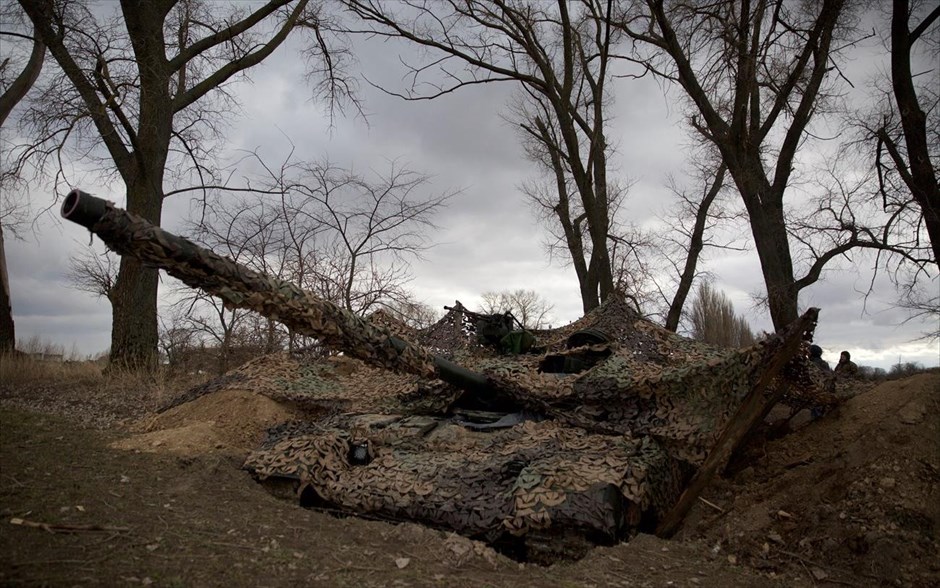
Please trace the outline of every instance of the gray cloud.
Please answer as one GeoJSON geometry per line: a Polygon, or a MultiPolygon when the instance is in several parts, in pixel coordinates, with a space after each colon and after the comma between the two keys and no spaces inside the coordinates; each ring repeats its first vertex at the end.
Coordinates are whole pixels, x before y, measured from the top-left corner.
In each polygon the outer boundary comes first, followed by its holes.
{"type": "Polygon", "coordinates": [[[93,354],[108,347],[110,340],[110,308],[107,302],[70,288],[64,279],[69,248],[77,246],[46,222],[39,235],[23,241],[12,241],[5,244],[9,267],[11,296],[18,339],[22,341],[38,336],[45,342],[61,345],[67,352],[75,344],[81,354],[93,354]]]}

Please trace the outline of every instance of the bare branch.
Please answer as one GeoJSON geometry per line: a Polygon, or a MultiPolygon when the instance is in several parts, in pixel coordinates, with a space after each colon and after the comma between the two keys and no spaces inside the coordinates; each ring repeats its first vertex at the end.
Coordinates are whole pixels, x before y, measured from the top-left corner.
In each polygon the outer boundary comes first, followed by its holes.
{"type": "Polygon", "coordinates": [[[68,270],[65,275],[65,279],[77,289],[111,301],[116,293],[115,288],[119,265],[119,261],[117,257],[110,253],[99,254],[88,250],[74,255],[69,258],[68,270]]]}

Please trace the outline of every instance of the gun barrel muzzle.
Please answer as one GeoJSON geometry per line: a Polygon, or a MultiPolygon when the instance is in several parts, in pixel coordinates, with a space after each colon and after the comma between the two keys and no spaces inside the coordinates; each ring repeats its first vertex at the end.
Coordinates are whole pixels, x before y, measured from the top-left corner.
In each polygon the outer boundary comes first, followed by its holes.
{"type": "Polygon", "coordinates": [[[60,212],[62,217],[90,229],[103,217],[107,209],[108,201],[93,196],[78,189],[73,189],[67,195],[62,205],[60,212]]]}

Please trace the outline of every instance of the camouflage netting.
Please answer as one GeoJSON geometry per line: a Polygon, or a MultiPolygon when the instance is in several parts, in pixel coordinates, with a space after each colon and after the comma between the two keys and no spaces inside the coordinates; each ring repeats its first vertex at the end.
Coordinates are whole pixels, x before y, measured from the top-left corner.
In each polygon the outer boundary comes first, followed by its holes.
{"type": "Polygon", "coordinates": [[[494,540],[504,533],[519,535],[552,527],[594,533],[610,541],[620,537],[624,531],[638,526],[644,513],[662,514],[673,504],[681,488],[678,484],[686,472],[651,439],[591,434],[579,428],[566,427],[556,421],[525,421],[512,427],[481,433],[435,417],[372,417],[371,427],[364,416],[339,416],[321,421],[313,431],[276,431],[262,449],[248,457],[247,466],[257,474],[298,480],[298,494],[311,493],[318,501],[356,512],[385,518],[413,520],[457,530],[471,536],[494,540]]]}
{"type": "Polygon", "coordinates": [[[479,343],[473,325],[459,305],[435,325],[415,337],[458,363],[487,374],[495,391],[482,399],[442,383],[375,370],[351,359],[331,358],[318,365],[330,366],[330,388],[318,384],[310,395],[329,395],[328,404],[347,408],[351,414],[330,416],[313,424],[288,426],[271,431],[269,440],[245,462],[257,477],[294,480],[299,494],[353,512],[387,518],[416,520],[489,539],[502,532],[517,535],[578,528],[596,539],[621,537],[641,523],[658,520],[676,501],[695,467],[701,464],[746,394],[753,389],[786,342],[796,338],[802,350],[788,364],[783,376],[769,384],[767,394],[786,380],[793,391],[809,389],[806,352],[814,323],[808,320],[801,330],[773,337],[745,350],[719,349],[677,336],[640,317],[622,301],[614,299],[570,326],[538,333],[544,344],[537,354],[506,356],[479,343]],[[513,426],[478,433],[446,417],[478,403],[520,415],[513,426]],[[553,355],[588,357],[598,364],[578,374],[544,373],[538,367],[553,355]],[[604,333],[609,341],[567,349],[569,338],[580,332],[604,333]],[[346,374],[335,368],[345,364],[346,374]]]}
{"type": "Polygon", "coordinates": [[[274,428],[263,446],[249,457],[245,464],[259,479],[288,481],[304,499],[350,512],[387,518],[416,520],[493,540],[500,535],[522,536],[575,531],[596,539],[616,540],[642,524],[652,525],[677,501],[695,469],[703,463],[747,397],[786,395],[792,404],[827,404],[807,356],[817,313],[813,310],[782,332],[746,349],[719,349],[675,335],[641,317],[622,300],[614,298],[570,326],[535,333],[539,345],[527,354],[503,355],[484,343],[480,317],[467,313],[459,303],[437,325],[414,332],[385,313],[368,322],[280,280],[264,276],[152,226],[140,218],[109,205],[91,227],[114,251],[134,256],[224,300],[230,306],[252,309],[315,338],[343,355],[306,361],[280,356],[264,357],[183,396],[176,404],[225,388],[246,388],[308,408],[310,420],[274,428]]]}

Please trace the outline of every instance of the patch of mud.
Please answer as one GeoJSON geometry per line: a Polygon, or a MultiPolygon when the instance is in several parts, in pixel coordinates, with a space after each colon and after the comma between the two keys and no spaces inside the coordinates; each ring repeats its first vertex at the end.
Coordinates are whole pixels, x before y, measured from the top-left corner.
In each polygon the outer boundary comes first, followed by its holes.
{"type": "Polygon", "coordinates": [[[221,453],[244,456],[259,445],[268,427],[303,417],[303,412],[295,407],[246,390],[223,390],[197,398],[190,402],[175,407],[139,423],[135,428],[138,432],[111,445],[117,449],[153,452],[165,452],[190,456],[221,453]]]}

